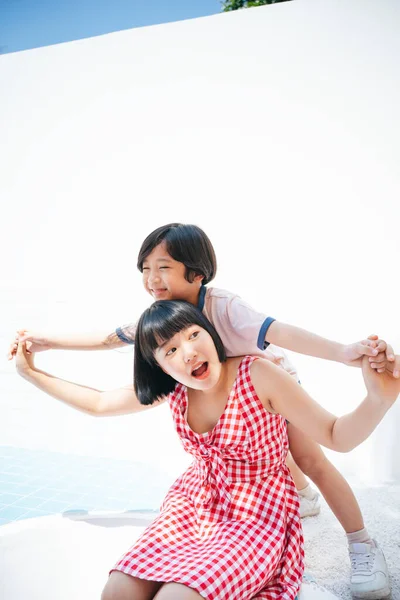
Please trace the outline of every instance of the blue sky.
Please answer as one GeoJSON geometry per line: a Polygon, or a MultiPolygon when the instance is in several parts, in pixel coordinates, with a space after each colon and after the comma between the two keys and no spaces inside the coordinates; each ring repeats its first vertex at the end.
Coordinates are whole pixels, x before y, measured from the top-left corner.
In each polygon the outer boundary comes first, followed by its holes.
{"type": "Polygon", "coordinates": [[[0,0],[0,52],[7,53],[74,40],[131,28],[215,14],[221,12],[221,2],[217,0],[0,0]]]}

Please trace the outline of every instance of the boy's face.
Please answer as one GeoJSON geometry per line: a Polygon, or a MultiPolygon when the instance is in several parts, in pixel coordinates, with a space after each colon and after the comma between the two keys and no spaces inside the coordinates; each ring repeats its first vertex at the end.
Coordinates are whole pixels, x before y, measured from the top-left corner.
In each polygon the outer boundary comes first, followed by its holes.
{"type": "Polygon", "coordinates": [[[195,276],[193,282],[191,283],[185,279],[185,274],[186,268],[184,264],[173,259],[168,253],[166,247],[165,242],[163,242],[155,247],[143,262],[143,284],[147,292],[152,296],[154,300],[184,300],[196,305],[198,301],[199,292],[203,277],[199,275],[195,276]]]}

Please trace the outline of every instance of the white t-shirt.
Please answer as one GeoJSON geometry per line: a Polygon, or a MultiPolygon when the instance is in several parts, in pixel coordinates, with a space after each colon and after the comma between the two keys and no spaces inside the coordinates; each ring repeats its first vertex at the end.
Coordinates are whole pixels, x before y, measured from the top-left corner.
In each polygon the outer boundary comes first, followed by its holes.
{"type": "Polygon", "coordinates": [[[265,336],[270,325],[275,319],[258,312],[237,295],[223,289],[202,287],[198,306],[214,326],[221,338],[228,357],[247,355],[269,358],[268,353],[272,353],[275,362],[284,368],[287,372],[298,380],[297,372],[282,349],[271,344],[265,343],[265,336]]]}
{"type": "MultiPolygon", "coordinates": [[[[298,380],[297,372],[282,349],[271,344],[265,343],[265,335],[270,325],[275,319],[258,312],[237,295],[225,290],[203,286],[200,290],[198,307],[213,325],[221,338],[228,357],[249,355],[272,359],[272,353],[274,362],[284,368],[287,372],[298,380]]],[[[116,334],[124,343],[132,343],[136,327],[131,325],[126,328],[117,328],[116,334]],[[129,333],[129,338],[123,332],[129,333]]]]}

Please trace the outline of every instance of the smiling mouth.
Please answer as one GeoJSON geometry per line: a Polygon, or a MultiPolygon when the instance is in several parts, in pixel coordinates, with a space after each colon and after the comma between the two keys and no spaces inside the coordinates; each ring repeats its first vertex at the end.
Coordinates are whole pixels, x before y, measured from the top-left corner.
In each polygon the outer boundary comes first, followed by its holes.
{"type": "Polygon", "coordinates": [[[205,362],[200,364],[197,368],[192,371],[192,376],[198,379],[202,379],[206,377],[208,374],[208,362],[205,362]]]}

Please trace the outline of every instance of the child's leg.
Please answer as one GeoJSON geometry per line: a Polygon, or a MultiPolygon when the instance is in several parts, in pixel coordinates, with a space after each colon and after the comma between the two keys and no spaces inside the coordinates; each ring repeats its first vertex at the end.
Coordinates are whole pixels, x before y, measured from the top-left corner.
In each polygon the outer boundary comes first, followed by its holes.
{"type": "Polygon", "coordinates": [[[318,515],[320,511],[319,496],[317,492],[311,487],[307,479],[294,460],[290,452],[288,452],[286,463],[290,471],[299,495],[300,503],[300,514],[301,518],[318,515]]]}
{"type": "Polygon", "coordinates": [[[201,600],[202,596],[200,595],[194,590],[184,585],[175,583],[165,583],[156,595],[154,600],[201,600]]]}
{"type": "Polygon", "coordinates": [[[101,600],[152,600],[157,592],[163,584],[162,582],[149,581],[130,576],[118,571],[113,571],[110,575],[101,596],[101,600]]]}
{"type": "Polygon", "coordinates": [[[372,540],[364,526],[363,518],[357,501],[350,487],[344,478],[324,455],[319,445],[289,424],[288,429],[290,447],[294,459],[299,465],[303,472],[315,483],[346,532],[349,545],[349,552],[351,564],[351,591],[354,597],[366,600],[374,600],[386,597],[390,594],[389,574],[384,555],[382,551],[374,540],[372,540]]]}
{"type": "Polygon", "coordinates": [[[308,486],[308,481],[294,460],[290,452],[289,451],[286,460],[286,464],[290,471],[296,487],[298,491],[303,489],[308,486]]]}
{"type": "Polygon", "coordinates": [[[288,432],[290,448],[295,461],[301,469],[316,485],[347,534],[364,529],[364,523],[358,503],[348,483],[340,473],[326,457],[318,444],[306,436],[299,430],[292,425],[288,423],[288,432]]]}

